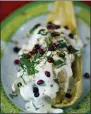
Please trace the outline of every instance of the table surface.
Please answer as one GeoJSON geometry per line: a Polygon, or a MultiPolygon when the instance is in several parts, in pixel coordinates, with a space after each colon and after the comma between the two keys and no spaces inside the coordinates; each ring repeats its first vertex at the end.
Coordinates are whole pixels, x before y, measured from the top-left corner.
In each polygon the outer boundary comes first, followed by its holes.
{"type": "MultiPolygon", "coordinates": [[[[0,9],[1,7],[0,11],[1,10],[0,14],[1,12],[0,17],[0,22],[2,22],[8,15],[9,17],[9,13],[10,14],[20,7],[22,7],[22,6],[31,2],[33,1],[0,1],[0,9]]],[[[84,3],[90,6],[91,6],[91,1],[81,1],[84,3]]]]}

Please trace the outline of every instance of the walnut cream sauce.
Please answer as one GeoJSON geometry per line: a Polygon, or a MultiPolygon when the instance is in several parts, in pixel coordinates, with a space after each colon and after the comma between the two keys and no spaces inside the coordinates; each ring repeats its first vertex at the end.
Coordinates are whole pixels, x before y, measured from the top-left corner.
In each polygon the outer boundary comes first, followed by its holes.
{"type": "MultiPolygon", "coordinates": [[[[49,113],[47,112],[56,113],[61,113],[64,111],[61,109],[53,109],[51,106],[50,101],[47,101],[47,98],[51,98],[52,99],[56,97],[56,94],[59,90],[59,85],[53,80],[57,79],[58,75],[58,73],[63,70],[66,76],[65,89],[65,93],[66,93],[69,86],[69,79],[73,74],[71,66],[75,58],[74,54],[78,54],[77,55],[81,54],[81,50],[83,46],[80,40],[75,38],[76,36],[71,32],[67,26],[62,26],[56,25],[50,22],[46,25],[48,26],[43,26],[40,24],[35,25],[35,27],[30,30],[30,32],[32,35],[29,39],[29,41],[27,45],[23,45],[20,51],[19,52],[20,63],[21,63],[21,58],[23,58],[22,61],[24,59],[23,57],[24,53],[28,57],[27,59],[34,62],[36,61],[36,65],[35,65],[33,70],[30,71],[32,72],[28,72],[28,68],[27,66],[23,64],[25,68],[24,70],[22,66],[17,73],[17,78],[14,83],[12,87],[13,91],[20,90],[20,93],[24,100],[30,101],[25,105],[25,107],[28,112],[41,113],[49,113]],[[35,60],[35,55],[40,55],[36,57],[37,59],[35,60]],[[34,72],[31,71],[35,70],[34,71],[34,72]]],[[[30,65],[32,67],[33,67],[31,63],[30,65]]]]}

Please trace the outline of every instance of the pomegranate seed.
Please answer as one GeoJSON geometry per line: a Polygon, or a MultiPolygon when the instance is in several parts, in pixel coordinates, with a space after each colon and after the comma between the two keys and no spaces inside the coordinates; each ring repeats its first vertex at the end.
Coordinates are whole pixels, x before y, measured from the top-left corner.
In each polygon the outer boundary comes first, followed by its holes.
{"type": "Polygon", "coordinates": [[[32,52],[32,54],[36,54],[38,51],[35,49],[33,49],[32,52]]]}
{"type": "Polygon", "coordinates": [[[16,64],[20,64],[20,60],[17,59],[13,62],[16,64]]]}
{"type": "Polygon", "coordinates": [[[57,47],[56,43],[53,43],[53,47],[56,48],[57,47]]]}
{"type": "Polygon", "coordinates": [[[84,75],[87,79],[88,78],[90,77],[89,73],[85,73],[84,75]]]}
{"type": "Polygon", "coordinates": [[[49,71],[45,71],[45,75],[48,77],[50,77],[50,72],[49,71]]]}
{"type": "Polygon", "coordinates": [[[42,80],[38,80],[37,83],[39,85],[44,84],[44,81],[42,80]]]}
{"type": "Polygon", "coordinates": [[[74,36],[71,32],[68,36],[72,39],[74,38],[74,36]]]}
{"type": "Polygon", "coordinates": [[[39,53],[43,55],[45,52],[42,48],[39,50],[39,53]]]}
{"type": "Polygon", "coordinates": [[[35,49],[40,49],[40,45],[38,44],[36,44],[35,47],[35,49]]]}
{"type": "Polygon", "coordinates": [[[51,45],[50,47],[49,45],[48,51],[54,51],[54,47],[51,45]]]}
{"type": "Polygon", "coordinates": [[[68,30],[69,29],[68,26],[64,26],[64,28],[68,30]]]}
{"type": "Polygon", "coordinates": [[[20,51],[20,48],[18,47],[14,47],[13,50],[16,54],[17,53],[20,51]]]}
{"type": "Polygon", "coordinates": [[[72,45],[69,45],[68,48],[69,51],[71,51],[72,47],[73,49],[72,45]]]}
{"type": "Polygon", "coordinates": [[[53,63],[54,59],[53,61],[53,58],[49,57],[51,58],[48,58],[48,62],[51,63],[53,63]]]}

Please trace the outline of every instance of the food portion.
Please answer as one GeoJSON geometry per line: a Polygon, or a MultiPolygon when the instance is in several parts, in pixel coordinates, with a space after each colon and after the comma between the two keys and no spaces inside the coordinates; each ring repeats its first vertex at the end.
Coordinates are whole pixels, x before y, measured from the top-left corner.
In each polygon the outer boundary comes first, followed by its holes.
{"type": "MultiPolygon", "coordinates": [[[[57,97],[52,101],[52,105],[58,108],[58,107],[60,108],[61,107],[65,107],[73,105],[80,97],[82,92],[82,58],[81,53],[77,54],[77,53],[73,55],[75,55],[75,59],[74,60],[71,64],[72,71],[73,75],[68,81],[69,81],[69,90],[68,88],[66,95],[65,93],[63,87],[64,89],[64,82],[66,81],[65,79],[66,76],[63,71],[62,73],[60,72],[59,74],[60,78],[59,79],[60,87],[60,91],[57,95],[57,97]],[[80,55],[79,57],[77,56],[80,55]],[[63,77],[62,75],[63,73],[63,77]]],[[[73,38],[73,34],[72,36],[73,33],[75,37],[74,38],[76,42],[76,44],[72,42],[74,42],[74,40],[70,40],[73,41],[69,43],[73,44],[75,45],[73,47],[73,45],[70,47],[69,45],[69,49],[76,46],[78,43],[78,47],[81,47],[80,49],[82,50],[82,44],[78,35],[77,25],[75,17],[73,5],[71,1],[57,1],[54,3],[54,7],[52,11],[50,12],[46,22],[49,22],[50,21],[55,24],[60,25],[63,27],[65,27],[66,24],[66,29],[70,30],[72,34],[68,35],[72,38],[73,38]]]]}
{"type": "Polygon", "coordinates": [[[14,82],[12,88],[13,92],[19,91],[24,100],[28,101],[25,106],[26,111],[30,112],[39,113],[62,113],[63,111],[62,109],[56,108],[52,108],[52,106],[57,107],[59,107],[65,104],[66,106],[71,102],[72,102],[75,96],[75,90],[77,81],[82,77],[77,78],[76,74],[78,75],[76,69],[74,71],[74,65],[76,65],[75,62],[78,64],[80,58],[81,60],[81,53],[83,45],[82,44],[79,37],[79,39],[75,38],[78,37],[70,30],[68,26],[61,26],[57,24],[53,24],[52,22],[48,22],[46,26],[39,24],[35,25],[29,32],[30,36],[31,35],[27,44],[24,44],[18,54],[19,58],[19,60],[17,60],[19,64],[19,69],[17,73],[17,78],[14,82]]]}

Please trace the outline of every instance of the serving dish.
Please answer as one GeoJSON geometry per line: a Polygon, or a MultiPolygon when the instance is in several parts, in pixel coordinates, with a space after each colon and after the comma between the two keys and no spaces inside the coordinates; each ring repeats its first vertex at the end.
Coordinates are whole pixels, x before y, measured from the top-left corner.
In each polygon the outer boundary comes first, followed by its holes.
{"type": "MultiPolygon", "coordinates": [[[[40,9],[37,13],[35,7],[34,9],[32,4],[31,8],[30,7],[29,8],[30,4],[27,5],[21,9],[19,13],[18,11],[18,16],[12,17],[14,16],[12,16],[6,20],[8,20],[8,24],[7,22],[5,26],[5,22],[3,23],[2,24],[2,34],[1,32],[2,38],[2,54],[4,49],[5,52],[4,55],[2,59],[2,69],[0,70],[3,70],[1,73],[2,73],[2,79],[3,85],[7,95],[11,99],[14,104],[21,109],[25,108],[20,104],[23,104],[24,102],[23,100],[22,103],[20,103],[21,101],[17,103],[18,100],[22,100],[19,96],[13,99],[8,95],[12,92],[11,91],[9,88],[10,88],[11,84],[12,81],[6,81],[15,78],[11,76],[17,71],[13,70],[15,71],[12,70],[12,73],[8,73],[11,72],[12,66],[13,64],[14,70],[16,66],[13,63],[14,59],[18,56],[12,52],[12,47],[16,44],[14,44],[15,42],[11,43],[13,42],[7,37],[11,37],[13,34],[12,39],[16,41],[16,38],[19,37],[18,42],[22,40],[20,39],[23,39],[24,33],[25,33],[30,29],[30,25],[33,26],[33,23],[37,22],[35,21],[39,22],[46,19],[48,11],[50,11],[52,7],[53,3],[51,2],[44,2],[41,6],[41,3],[39,2],[34,2],[36,3],[31,3],[33,4],[37,7],[40,9]],[[40,16],[34,18],[36,19],[31,19],[34,15],[35,16],[40,15],[40,16]],[[5,46],[8,42],[8,48],[5,48],[5,46]],[[16,32],[14,31],[20,27],[20,29],[16,32]],[[9,19],[12,19],[12,22],[9,22],[9,19]],[[26,11],[25,13],[24,9],[26,6],[26,11]],[[30,15],[30,9],[31,9],[32,13],[30,15]],[[7,70],[4,73],[4,68],[5,69],[7,70]],[[9,29],[8,28],[12,28],[9,32],[9,29]],[[18,20],[22,18],[22,20],[18,20]],[[12,54],[12,58],[10,57],[12,54]],[[30,22],[30,19],[32,20],[30,22]],[[8,67],[9,65],[10,67],[10,68],[8,67]],[[14,18],[16,17],[17,19],[14,18]],[[19,26],[22,25],[21,27],[19,26]],[[22,32],[23,34],[20,33],[22,32]],[[6,76],[7,73],[7,78],[6,76]],[[11,60],[11,64],[10,62],[11,60]],[[44,10],[41,10],[42,9],[44,10]],[[5,33],[7,34],[4,34],[5,33]]],[[[88,28],[89,22],[89,20],[85,19],[86,18],[82,15],[80,15],[80,11],[81,12],[85,11],[86,15],[90,16],[89,15],[89,11],[88,13],[87,9],[79,8],[80,7],[77,3],[78,2],[74,2],[76,5],[76,9],[75,10],[78,17],[78,18],[80,17],[81,18],[77,20],[80,24],[79,27],[81,31],[86,30],[88,31],[87,36],[85,35],[87,34],[81,34],[82,32],[78,33],[82,36],[82,38],[84,37],[83,41],[85,45],[85,52],[88,52],[89,55],[89,42],[84,38],[89,36],[89,26],[88,28]],[[86,25],[81,19],[88,23],[88,25],[86,25]],[[82,28],[80,28],[81,27],[82,25],[82,28]],[[78,5],[78,8],[77,6],[78,5]]],[[[7,109],[7,105],[10,101],[7,100],[7,98],[3,92],[2,93],[2,109],[5,113],[5,110],[7,111],[6,112],[13,111],[11,110],[12,108],[14,112],[19,111],[18,109],[14,107],[14,105],[10,105],[10,108],[7,109]],[[8,102],[4,104],[4,101],[8,102]],[[4,106],[5,104],[6,106],[4,106]]],[[[82,96],[84,97],[88,92],[90,87],[89,88],[90,84],[88,83],[90,83],[89,79],[85,79],[83,76],[83,88],[84,88],[82,96]],[[85,89],[86,88],[87,88],[89,89],[85,89]],[[85,91],[87,90],[87,92],[85,91]]],[[[89,65],[89,58],[88,60],[87,62],[85,59],[85,66],[83,74],[86,72],[89,72],[88,63],[89,65]],[[86,65],[87,63],[87,67],[86,65]]],[[[74,109],[69,110],[70,111],[79,111],[74,109]]],[[[21,45],[21,44],[26,41],[22,41],[24,42],[20,42],[19,45],[21,45]]],[[[83,58],[84,60],[85,58],[85,53],[83,58]]],[[[87,38],[88,40],[90,39],[88,38],[87,38]]],[[[85,111],[88,109],[84,110],[85,111]]],[[[88,54],[88,58],[89,56],[88,54]]],[[[89,98],[88,96],[87,98],[89,98]]],[[[17,13],[16,14],[17,16],[17,13]]]]}

